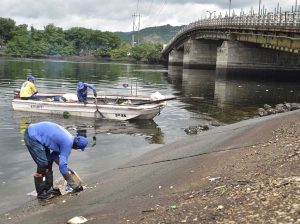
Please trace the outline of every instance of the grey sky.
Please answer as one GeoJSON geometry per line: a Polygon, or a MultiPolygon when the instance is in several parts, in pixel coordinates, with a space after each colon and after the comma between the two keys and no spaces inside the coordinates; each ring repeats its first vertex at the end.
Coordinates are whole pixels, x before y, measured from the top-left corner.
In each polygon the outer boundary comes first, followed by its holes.
{"type": "MultiPolygon", "coordinates": [[[[135,13],[141,15],[140,20],[140,28],[170,24],[174,26],[187,24],[208,15],[207,11],[216,11],[217,15],[220,13],[225,14],[229,7],[229,0],[217,0],[213,1],[205,0],[186,0],[182,1],[178,0],[83,0],[67,0],[63,1],[59,0],[1,0],[0,17],[10,18],[16,21],[17,25],[22,24],[27,24],[36,28],[41,29],[48,24],[52,23],[57,26],[66,29],[73,27],[83,27],[105,31],[132,31],[132,15],[135,13]]],[[[231,0],[231,8],[238,14],[242,8],[246,13],[252,8],[256,11],[258,10],[259,0],[231,0]]],[[[274,11],[279,1],[273,0],[261,0],[261,5],[265,7],[269,11],[274,11]]],[[[295,4],[297,0],[279,0],[282,10],[290,10],[295,4]]],[[[300,6],[300,0],[297,2],[300,6]]]]}

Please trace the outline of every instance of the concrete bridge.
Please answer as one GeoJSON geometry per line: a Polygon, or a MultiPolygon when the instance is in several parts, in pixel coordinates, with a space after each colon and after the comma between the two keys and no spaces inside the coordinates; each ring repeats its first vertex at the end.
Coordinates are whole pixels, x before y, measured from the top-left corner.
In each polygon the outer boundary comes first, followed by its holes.
{"type": "Polygon", "coordinates": [[[216,68],[225,69],[238,69],[285,70],[300,71],[300,11],[295,12],[271,13],[265,13],[262,15],[253,14],[228,17],[218,17],[196,21],[184,27],[167,45],[162,52],[162,57],[168,61],[169,65],[183,65],[184,68],[199,68],[212,69],[216,68]]]}

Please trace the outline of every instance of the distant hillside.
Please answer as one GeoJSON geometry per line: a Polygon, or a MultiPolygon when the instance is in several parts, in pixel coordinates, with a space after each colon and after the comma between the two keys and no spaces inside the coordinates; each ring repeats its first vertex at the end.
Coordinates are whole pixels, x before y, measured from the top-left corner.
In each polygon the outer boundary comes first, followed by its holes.
{"type": "MultiPolygon", "coordinates": [[[[181,30],[183,26],[172,26],[168,24],[168,25],[161,26],[155,27],[151,27],[140,30],[139,34],[139,38],[140,42],[150,42],[161,43],[166,44],[175,34],[181,30]]],[[[132,39],[132,32],[116,32],[116,34],[120,36],[122,40],[126,42],[131,43],[132,39]]],[[[135,32],[135,42],[137,42],[138,36],[138,32],[135,32]]]]}

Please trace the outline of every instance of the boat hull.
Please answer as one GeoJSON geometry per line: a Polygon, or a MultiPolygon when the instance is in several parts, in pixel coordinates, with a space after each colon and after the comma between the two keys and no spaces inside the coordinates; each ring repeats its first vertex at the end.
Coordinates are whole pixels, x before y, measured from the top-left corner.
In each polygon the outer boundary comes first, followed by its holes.
{"type": "Polygon", "coordinates": [[[54,114],[59,114],[63,115],[64,112],[68,112],[72,116],[87,117],[94,118],[96,117],[104,119],[122,120],[139,119],[152,119],[159,114],[164,107],[165,103],[156,104],[138,105],[130,105],[108,104],[98,105],[98,109],[100,113],[96,112],[96,106],[94,103],[90,103],[86,104],[74,102],[50,102],[44,101],[28,100],[14,99],[12,102],[12,106],[15,111],[33,112],[37,113],[54,114]]]}

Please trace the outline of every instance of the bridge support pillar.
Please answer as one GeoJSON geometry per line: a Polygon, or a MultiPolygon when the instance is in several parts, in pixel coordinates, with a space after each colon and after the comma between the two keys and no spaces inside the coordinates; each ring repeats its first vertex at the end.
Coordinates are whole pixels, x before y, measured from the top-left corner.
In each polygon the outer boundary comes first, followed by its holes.
{"type": "Polygon", "coordinates": [[[174,49],[173,49],[169,54],[168,64],[171,65],[178,66],[182,66],[183,62],[183,51],[178,50],[174,49]]]}
{"type": "Polygon", "coordinates": [[[183,67],[189,69],[215,69],[216,65],[217,49],[220,46],[222,42],[211,40],[203,40],[189,39],[184,45],[183,67]]]}
{"type": "Polygon", "coordinates": [[[277,51],[269,49],[262,48],[259,44],[247,43],[236,41],[224,41],[222,45],[218,50],[217,55],[217,69],[226,69],[233,70],[237,69],[250,70],[291,71],[295,71],[300,70],[300,56],[296,54],[285,52],[277,51]]]}

